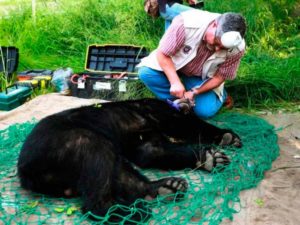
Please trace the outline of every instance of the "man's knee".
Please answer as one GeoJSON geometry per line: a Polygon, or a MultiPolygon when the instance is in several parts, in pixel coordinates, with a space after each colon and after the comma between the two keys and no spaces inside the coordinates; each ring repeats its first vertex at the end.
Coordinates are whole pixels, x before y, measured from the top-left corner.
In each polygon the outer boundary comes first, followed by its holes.
{"type": "Polygon", "coordinates": [[[141,67],[138,71],[138,76],[140,80],[144,83],[146,83],[148,75],[147,77],[147,73],[144,67],[141,67]]]}
{"type": "Polygon", "coordinates": [[[154,86],[158,84],[156,83],[161,83],[161,78],[159,72],[156,71],[150,68],[146,67],[140,67],[138,71],[138,76],[141,81],[147,86],[154,86]]]}
{"type": "Polygon", "coordinates": [[[202,119],[207,119],[214,116],[217,112],[218,112],[219,108],[213,107],[211,107],[207,105],[198,105],[197,107],[197,105],[194,107],[194,111],[197,116],[202,119]]]}

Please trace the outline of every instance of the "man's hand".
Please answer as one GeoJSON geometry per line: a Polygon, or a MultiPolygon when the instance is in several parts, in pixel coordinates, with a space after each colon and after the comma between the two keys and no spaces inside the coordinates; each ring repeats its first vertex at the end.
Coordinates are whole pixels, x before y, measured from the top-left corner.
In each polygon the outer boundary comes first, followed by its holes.
{"type": "Polygon", "coordinates": [[[184,93],[184,98],[190,100],[190,102],[194,103],[194,101],[195,93],[191,90],[184,93]]]}
{"type": "Polygon", "coordinates": [[[175,66],[170,56],[168,56],[163,53],[159,50],[157,52],[157,56],[158,62],[161,67],[166,75],[167,78],[170,83],[170,94],[178,98],[183,98],[183,95],[185,91],[185,88],[182,83],[176,71],[175,66]]]}
{"type": "Polygon", "coordinates": [[[181,82],[180,81],[172,84],[171,85],[170,90],[170,94],[178,98],[182,98],[184,97],[185,89],[185,88],[181,82]]]}
{"type": "Polygon", "coordinates": [[[188,4],[191,5],[195,5],[197,2],[197,0],[187,0],[188,4]]]}

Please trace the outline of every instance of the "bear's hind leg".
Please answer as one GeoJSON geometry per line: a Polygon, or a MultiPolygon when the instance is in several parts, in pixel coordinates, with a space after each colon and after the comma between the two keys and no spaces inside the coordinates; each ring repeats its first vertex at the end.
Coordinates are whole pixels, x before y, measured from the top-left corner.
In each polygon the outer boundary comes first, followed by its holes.
{"type": "Polygon", "coordinates": [[[81,162],[81,169],[79,179],[77,185],[77,190],[82,197],[83,202],[82,209],[83,213],[90,212],[97,216],[104,216],[112,205],[115,204],[112,191],[112,185],[115,163],[116,165],[116,156],[114,152],[114,145],[108,140],[101,136],[95,138],[86,140],[84,144],[83,143],[77,151],[83,154],[80,154],[81,162]]]}
{"type": "Polygon", "coordinates": [[[123,163],[118,163],[118,165],[122,165],[118,173],[118,178],[115,180],[119,183],[113,187],[118,187],[116,191],[117,195],[122,202],[122,203],[131,204],[138,198],[144,198],[150,200],[154,198],[158,195],[172,195],[177,193],[176,199],[182,198],[187,189],[188,185],[186,180],[182,178],[175,177],[171,177],[165,178],[155,181],[149,181],[148,178],[139,173],[129,162],[123,160],[123,163]]]}
{"type": "MultiPolygon", "coordinates": [[[[112,146],[107,142],[104,146],[103,143],[101,150],[97,149],[99,143],[95,143],[94,147],[90,145],[89,152],[86,153],[80,179],[78,185],[79,192],[82,196],[83,202],[82,211],[85,213],[89,212],[93,214],[89,217],[92,219],[98,220],[97,216],[106,217],[108,221],[107,222],[121,223],[125,219],[139,221],[148,220],[150,213],[148,209],[142,206],[138,206],[143,209],[139,212],[132,212],[129,208],[123,207],[118,207],[110,208],[117,204],[128,206],[132,204],[141,194],[142,188],[139,189],[132,186],[132,189],[126,189],[126,193],[121,185],[128,183],[137,185],[140,180],[133,176],[123,177],[124,181],[120,182],[121,176],[120,174],[128,174],[123,169],[121,157],[115,154],[112,150],[112,146]]],[[[148,181],[145,177],[141,182],[148,181]]]]}

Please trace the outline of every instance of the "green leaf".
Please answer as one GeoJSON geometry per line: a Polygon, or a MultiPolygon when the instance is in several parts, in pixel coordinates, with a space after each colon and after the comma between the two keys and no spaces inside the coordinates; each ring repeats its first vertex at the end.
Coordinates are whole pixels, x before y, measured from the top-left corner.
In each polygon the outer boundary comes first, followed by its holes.
{"type": "Polygon", "coordinates": [[[103,106],[99,103],[95,103],[94,106],[96,108],[101,108],[103,106]]]}
{"type": "Polygon", "coordinates": [[[65,208],[61,207],[56,207],[58,208],[54,208],[54,211],[60,213],[64,212],[65,208]]]}
{"type": "Polygon", "coordinates": [[[77,211],[78,209],[75,207],[69,207],[67,210],[66,214],[69,216],[73,214],[73,212],[77,211]]]}
{"type": "Polygon", "coordinates": [[[263,200],[259,198],[260,199],[256,199],[255,202],[259,207],[263,207],[264,205],[264,201],[263,200]]]}
{"type": "Polygon", "coordinates": [[[31,202],[26,205],[26,207],[30,208],[34,208],[40,203],[37,201],[33,201],[35,202],[31,202]]]}

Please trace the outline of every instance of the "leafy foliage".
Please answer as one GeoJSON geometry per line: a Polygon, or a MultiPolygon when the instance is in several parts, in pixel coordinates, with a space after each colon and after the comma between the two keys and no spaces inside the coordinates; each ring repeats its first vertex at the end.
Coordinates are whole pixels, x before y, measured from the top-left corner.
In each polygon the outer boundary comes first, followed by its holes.
{"type": "MultiPolygon", "coordinates": [[[[124,0],[120,1],[106,0],[79,0],[75,1],[61,0],[52,1],[48,0],[38,1],[36,19],[32,18],[32,8],[29,0],[16,0],[11,3],[19,6],[9,10],[9,16],[0,18],[0,45],[16,45],[20,50],[20,58],[21,62],[19,70],[30,68],[54,68],[70,66],[76,71],[82,71],[84,67],[86,47],[91,44],[129,44],[145,46],[150,49],[155,49],[163,32],[163,22],[161,18],[155,20],[147,16],[143,9],[143,1],[124,0]]],[[[247,47],[246,54],[241,63],[236,80],[228,82],[229,93],[233,96],[237,105],[251,107],[263,104],[273,103],[277,101],[300,101],[300,73],[300,65],[299,48],[300,44],[299,27],[299,13],[300,3],[296,0],[272,0],[268,1],[258,0],[205,0],[205,10],[220,12],[232,11],[241,13],[246,17],[248,28],[246,37],[247,47]]],[[[1,3],[7,7],[8,3],[1,3]]]]}

